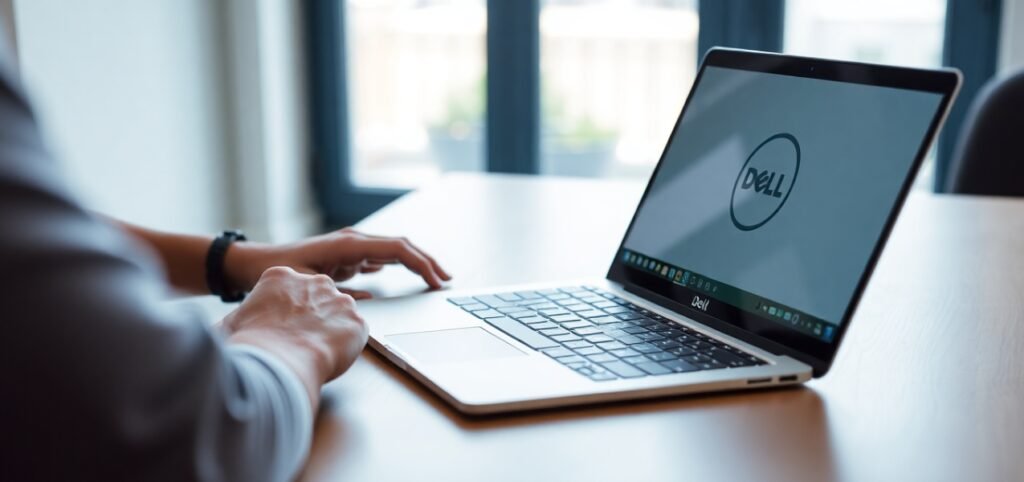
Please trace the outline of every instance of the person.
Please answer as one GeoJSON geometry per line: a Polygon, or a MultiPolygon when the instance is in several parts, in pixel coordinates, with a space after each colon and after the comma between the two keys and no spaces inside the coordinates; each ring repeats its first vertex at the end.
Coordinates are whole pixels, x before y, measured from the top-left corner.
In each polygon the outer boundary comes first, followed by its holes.
{"type": "Polygon", "coordinates": [[[30,106],[8,62],[0,61],[0,304],[4,330],[0,342],[0,371],[4,385],[0,407],[0,480],[288,480],[296,474],[307,454],[321,386],[349,369],[367,342],[367,330],[353,299],[367,293],[342,293],[335,284],[361,273],[372,273],[388,263],[401,263],[422,277],[432,289],[452,278],[434,259],[405,239],[378,237],[347,229],[280,246],[219,238],[217,251],[211,256],[212,238],[164,233],[105,219],[85,210],[67,187],[58,166],[44,145],[30,106]],[[223,293],[250,292],[216,328],[195,313],[171,309],[164,301],[166,281],[180,291],[202,293],[215,283],[223,293]]]}

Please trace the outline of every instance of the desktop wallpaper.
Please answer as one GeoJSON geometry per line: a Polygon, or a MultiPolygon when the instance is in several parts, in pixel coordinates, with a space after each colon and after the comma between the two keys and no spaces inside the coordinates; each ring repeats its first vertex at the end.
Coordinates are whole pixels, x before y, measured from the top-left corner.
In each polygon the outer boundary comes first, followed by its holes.
{"type": "Polygon", "coordinates": [[[753,293],[799,309],[834,324],[841,320],[906,177],[943,97],[939,94],[720,68],[707,67],[699,83],[625,243],[625,248],[658,258],[753,293]]]}

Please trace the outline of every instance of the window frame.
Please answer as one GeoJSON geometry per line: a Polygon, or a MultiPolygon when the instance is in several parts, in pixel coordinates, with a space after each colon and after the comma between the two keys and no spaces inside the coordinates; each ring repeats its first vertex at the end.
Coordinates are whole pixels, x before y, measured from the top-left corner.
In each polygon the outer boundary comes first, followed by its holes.
{"type": "MultiPolygon", "coordinates": [[[[307,35],[307,60],[311,123],[312,184],[327,227],[335,227],[354,223],[406,193],[406,189],[379,188],[356,185],[351,176],[352,155],[346,31],[344,0],[306,0],[304,9],[307,35]]],[[[487,0],[487,79],[484,163],[486,172],[538,174],[540,170],[540,0],[487,0]]],[[[966,79],[959,100],[953,108],[938,144],[935,190],[941,191],[952,151],[969,103],[983,84],[995,73],[1001,14],[1001,0],[948,0],[943,52],[944,64],[961,68],[966,79]]],[[[785,8],[785,0],[707,0],[698,2],[699,19],[698,52],[702,55],[715,45],[770,51],[782,51],[785,8]]]]}

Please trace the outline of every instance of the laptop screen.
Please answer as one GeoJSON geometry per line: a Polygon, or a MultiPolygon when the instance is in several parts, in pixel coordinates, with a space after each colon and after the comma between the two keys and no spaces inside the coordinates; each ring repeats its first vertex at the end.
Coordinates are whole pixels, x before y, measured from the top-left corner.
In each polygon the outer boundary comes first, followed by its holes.
{"type": "Polygon", "coordinates": [[[944,93],[737,69],[708,65],[703,69],[624,240],[617,262],[628,271],[640,271],[686,290],[674,290],[676,300],[693,309],[730,322],[756,319],[762,331],[785,331],[784,340],[802,337],[833,344],[864,276],[873,263],[877,245],[887,231],[891,213],[898,207],[905,187],[944,104],[944,93]]]}

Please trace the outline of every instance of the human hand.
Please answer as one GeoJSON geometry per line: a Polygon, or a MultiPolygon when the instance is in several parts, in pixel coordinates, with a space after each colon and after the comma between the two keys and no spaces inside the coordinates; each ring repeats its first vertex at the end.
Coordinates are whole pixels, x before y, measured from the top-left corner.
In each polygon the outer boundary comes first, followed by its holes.
{"type": "Polygon", "coordinates": [[[264,272],[249,295],[239,307],[225,317],[221,326],[228,338],[228,342],[252,345],[276,355],[294,370],[306,387],[315,410],[319,397],[320,385],[339,376],[353,364],[367,342],[368,330],[357,312],[353,298],[337,290],[333,280],[327,276],[302,274],[286,267],[272,267],[264,272]]]}
{"type": "MultiPolygon", "coordinates": [[[[225,259],[226,273],[230,284],[246,290],[253,286],[264,270],[272,266],[287,266],[301,273],[326,275],[338,282],[350,279],[356,275],[376,272],[388,264],[400,263],[419,275],[433,289],[441,288],[443,282],[453,278],[433,258],[404,238],[395,238],[367,235],[352,228],[345,228],[340,230],[306,239],[295,243],[277,246],[255,243],[234,243],[229,250],[225,259]]],[[[363,291],[343,290],[357,299],[369,298],[371,294],[363,291]]]]}

